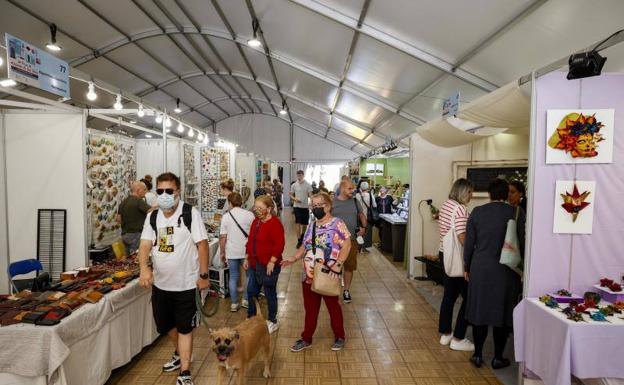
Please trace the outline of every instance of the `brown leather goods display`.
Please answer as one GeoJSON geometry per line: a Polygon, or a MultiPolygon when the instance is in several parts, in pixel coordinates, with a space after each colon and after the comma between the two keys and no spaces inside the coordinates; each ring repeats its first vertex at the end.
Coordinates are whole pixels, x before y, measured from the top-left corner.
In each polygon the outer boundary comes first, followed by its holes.
{"type": "Polygon", "coordinates": [[[103,296],[103,294],[97,291],[93,290],[92,291],[86,292],[81,296],[81,298],[90,303],[97,303],[103,296]]]}
{"type": "Polygon", "coordinates": [[[16,319],[16,315],[17,317],[21,312],[18,310],[9,310],[5,312],[0,316],[0,325],[5,326],[7,326],[19,323],[22,321],[16,319]]]}
{"type": "Polygon", "coordinates": [[[32,311],[25,314],[22,318],[22,322],[25,323],[35,323],[39,320],[43,318],[48,313],[44,311],[32,311]]]}

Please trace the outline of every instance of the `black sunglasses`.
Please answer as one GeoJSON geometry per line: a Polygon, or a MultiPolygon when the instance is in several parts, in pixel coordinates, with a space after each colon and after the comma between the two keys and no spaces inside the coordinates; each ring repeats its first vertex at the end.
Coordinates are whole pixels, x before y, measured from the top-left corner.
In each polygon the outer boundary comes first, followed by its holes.
{"type": "Polygon", "coordinates": [[[174,189],[172,188],[165,188],[167,189],[157,188],[156,191],[157,195],[162,195],[164,193],[168,193],[166,194],[172,195],[174,193],[174,189]]]}

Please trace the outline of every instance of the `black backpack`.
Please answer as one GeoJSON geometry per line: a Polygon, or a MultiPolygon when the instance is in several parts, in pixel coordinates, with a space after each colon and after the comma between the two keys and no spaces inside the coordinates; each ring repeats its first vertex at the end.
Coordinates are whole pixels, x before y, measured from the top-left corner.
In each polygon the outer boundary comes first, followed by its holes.
{"type": "MultiPolygon", "coordinates": [[[[189,232],[192,232],[191,228],[192,220],[192,205],[183,202],[182,213],[178,218],[178,227],[180,227],[183,221],[186,227],[188,228],[189,232]]],[[[150,224],[156,236],[155,237],[154,245],[156,245],[158,236],[157,235],[157,230],[156,226],[158,210],[153,210],[150,215],[150,224]]]]}

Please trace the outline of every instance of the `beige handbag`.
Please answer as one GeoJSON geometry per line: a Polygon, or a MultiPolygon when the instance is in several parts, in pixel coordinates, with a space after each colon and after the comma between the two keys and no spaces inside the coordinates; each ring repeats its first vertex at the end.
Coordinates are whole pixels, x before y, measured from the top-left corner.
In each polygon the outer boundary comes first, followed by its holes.
{"type": "Polygon", "coordinates": [[[312,285],[311,290],[316,293],[325,296],[339,296],[341,292],[341,281],[337,275],[331,271],[331,269],[324,264],[324,258],[316,258],[316,247],[315,243],[316,233],[316,224],[314,222],[312,232],[312,250],[315,260],[312,285]]]}

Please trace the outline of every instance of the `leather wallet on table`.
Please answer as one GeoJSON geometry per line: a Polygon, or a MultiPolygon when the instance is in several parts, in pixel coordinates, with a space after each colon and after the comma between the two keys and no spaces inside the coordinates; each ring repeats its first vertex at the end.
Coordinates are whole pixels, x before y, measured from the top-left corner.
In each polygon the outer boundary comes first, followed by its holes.
{"type": "Polygon", "coordinates": [[[18,310],[8,310],[1,316],[0,317],[0,325],[5,326],[16,324],[21,322],[20,320],[14,319],[22,312],[18,310]]]}
{"type": "Polygon", "coordinates": [[[47,313],[46,311],[32,311],[25,314],[22,318],[22,322],[25,323],[35,323],[41,319],[44,318],[47,313]]]}

